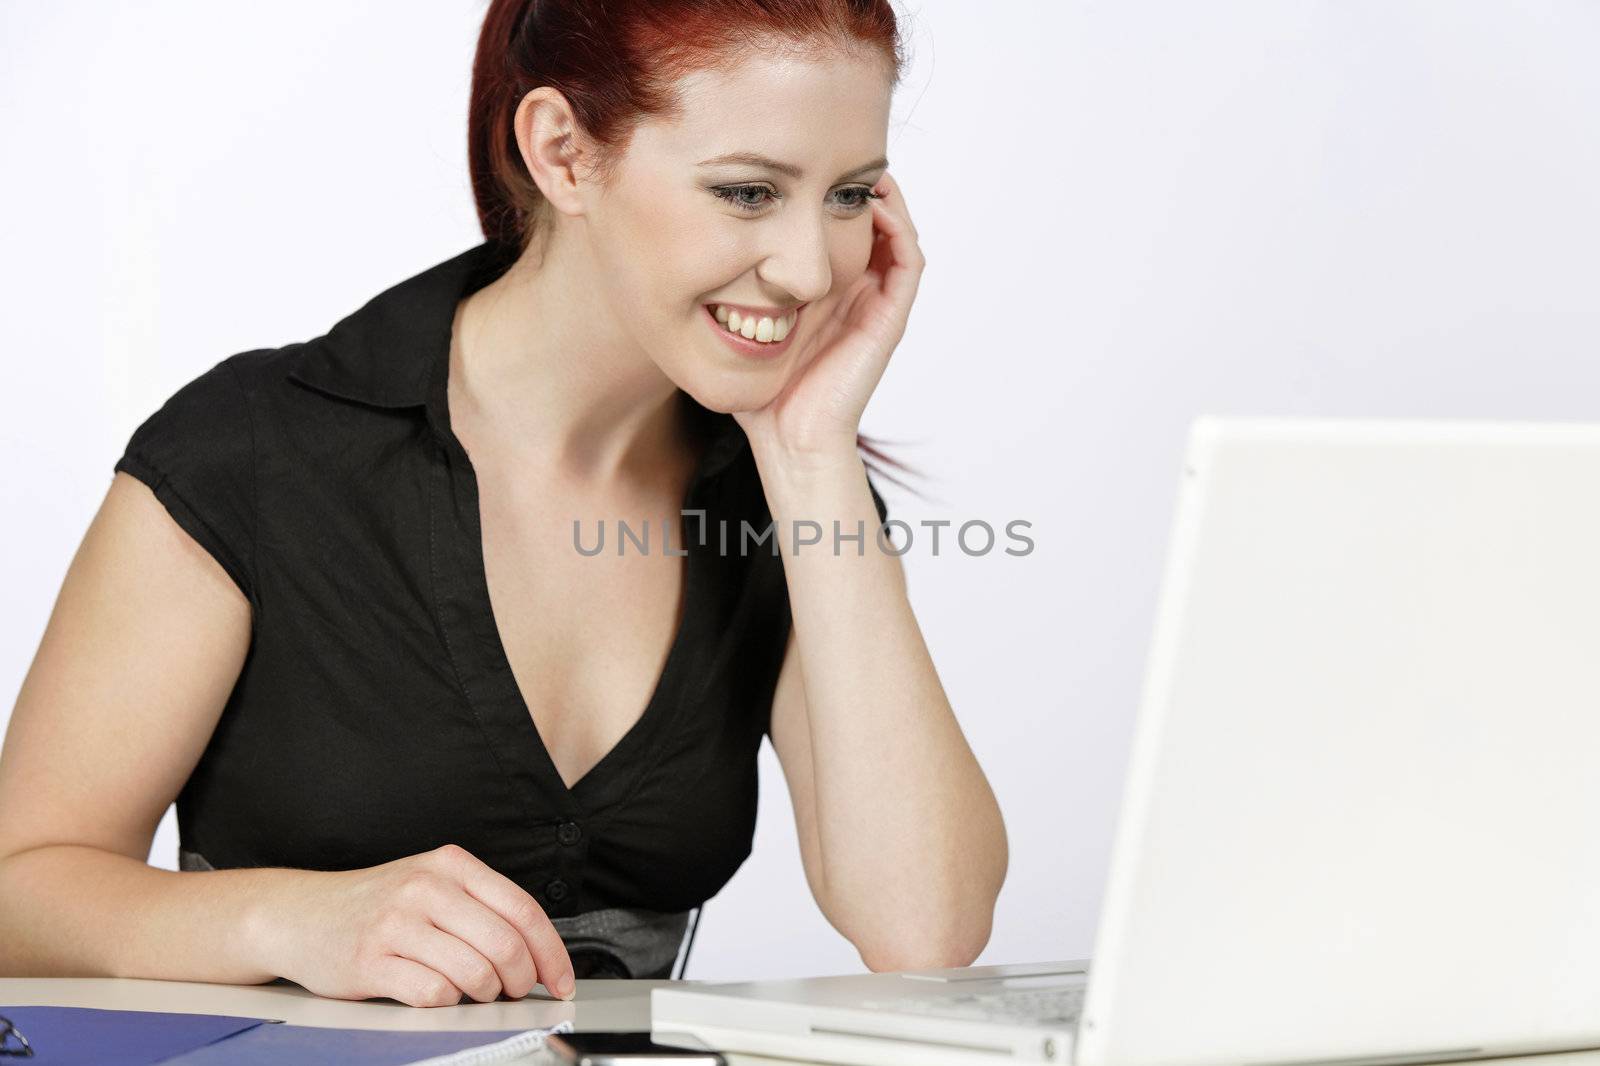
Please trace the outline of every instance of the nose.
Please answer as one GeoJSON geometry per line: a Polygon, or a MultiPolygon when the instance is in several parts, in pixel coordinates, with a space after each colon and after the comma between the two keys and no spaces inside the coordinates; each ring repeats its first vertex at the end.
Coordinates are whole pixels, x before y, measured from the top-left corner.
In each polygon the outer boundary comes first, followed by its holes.
{"type": "Polygon", "coordinates": [[[766,283],[781,289],[794,301],[801,303],[815,301],[826,295],[831,286],[831,260],[826,217],[794,210],[768,228],[767,238],[770,242],[757,270],[758,276],[766,283]]]}

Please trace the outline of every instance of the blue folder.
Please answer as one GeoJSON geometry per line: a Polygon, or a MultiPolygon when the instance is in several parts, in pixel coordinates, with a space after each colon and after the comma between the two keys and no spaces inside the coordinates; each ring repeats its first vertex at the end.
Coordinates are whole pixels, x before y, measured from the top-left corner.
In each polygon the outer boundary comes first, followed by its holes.
{"type": "Polygon", "coordinates": [[[25,1036],[34,1050],[33,1057],[6,1057],[0,1061],[35,1066],[101,1066],[112,1062],[126,1066],[154,1066],[177,1056],[261,1027],[264,1019],[228,1016],[48,1006],[0,1006],[0,1012],[25,1036]]]}
{"type": "Polygon", "coordinates": [[[0,1014],[11,1020],[36,1051],[32,1058],[4,1058],[0,1061],[35,1066],[205,1066],[281,1066],[288,1062],[313,1066],[398,1066],[504,1040],[527,1030],[464,1031],[341,1029],[289,1025],[266,1019],[213,1015],[50,1006],[0,1006],[0,1014]]]}

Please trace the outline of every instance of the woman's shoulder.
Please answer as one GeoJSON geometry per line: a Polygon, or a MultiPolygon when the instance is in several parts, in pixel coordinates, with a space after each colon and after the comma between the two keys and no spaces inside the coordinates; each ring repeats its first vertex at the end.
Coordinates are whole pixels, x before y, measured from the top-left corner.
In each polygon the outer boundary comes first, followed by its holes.
{"type": "Polygon", "coordinates": [[[218,561],[247,597],[254,600],[254,433],[248,397],[237,364],[238,355],[220,361],[180,386],[134,428],[113,468],[146,484],[175,521],[218,561]]]}
{"type": "Polygon", "coordinates": [[[144,483],[185,531],[218,560],[247,596],[253,599],[260,441],[283,406],[264,394],[286,391],[290,375],[312,342],[298,342],[280,347],[252,349],[226,356],[181,384],[141,418],[128,437],[112,468],[144,483]]]}
{"type": "Polygon", "coordinates": [[[303,356],[304,342],[276,348],[253,349],[227,356],[179,385],[139,422],[128,439],[123,455],[167,468],[246,465],[253,447],[255,409],[262,393],[285,380],[303,356]]]}

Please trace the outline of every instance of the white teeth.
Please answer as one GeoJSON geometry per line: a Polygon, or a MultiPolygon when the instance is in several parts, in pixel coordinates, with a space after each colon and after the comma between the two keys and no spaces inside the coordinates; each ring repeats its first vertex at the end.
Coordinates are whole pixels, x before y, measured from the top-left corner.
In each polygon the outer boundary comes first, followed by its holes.
{"type": "Polygon", "coordinates": [[[796,323],[797,311],[779,318],[746,316],[736,309],[716,304],[713,309],[716,320],[729,331],[762,343],[775,343],[783,341],[796,323]]]}

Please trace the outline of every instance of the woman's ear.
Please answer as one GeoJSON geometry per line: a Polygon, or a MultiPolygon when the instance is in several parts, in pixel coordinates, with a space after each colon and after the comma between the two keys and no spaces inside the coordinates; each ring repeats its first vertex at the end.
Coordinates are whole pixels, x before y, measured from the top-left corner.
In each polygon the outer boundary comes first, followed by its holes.
{"type": "Polygon", "coordinates": [[[528,172],[546,200],[555,209],[567,215],[581,215],[584,211],[578,166],[584,155],[584,142],[573,111],[564,96],[552,86],[540,86],[527,93],[520,102],[514,117],[514,130],[521,155],[528,172]]]}

